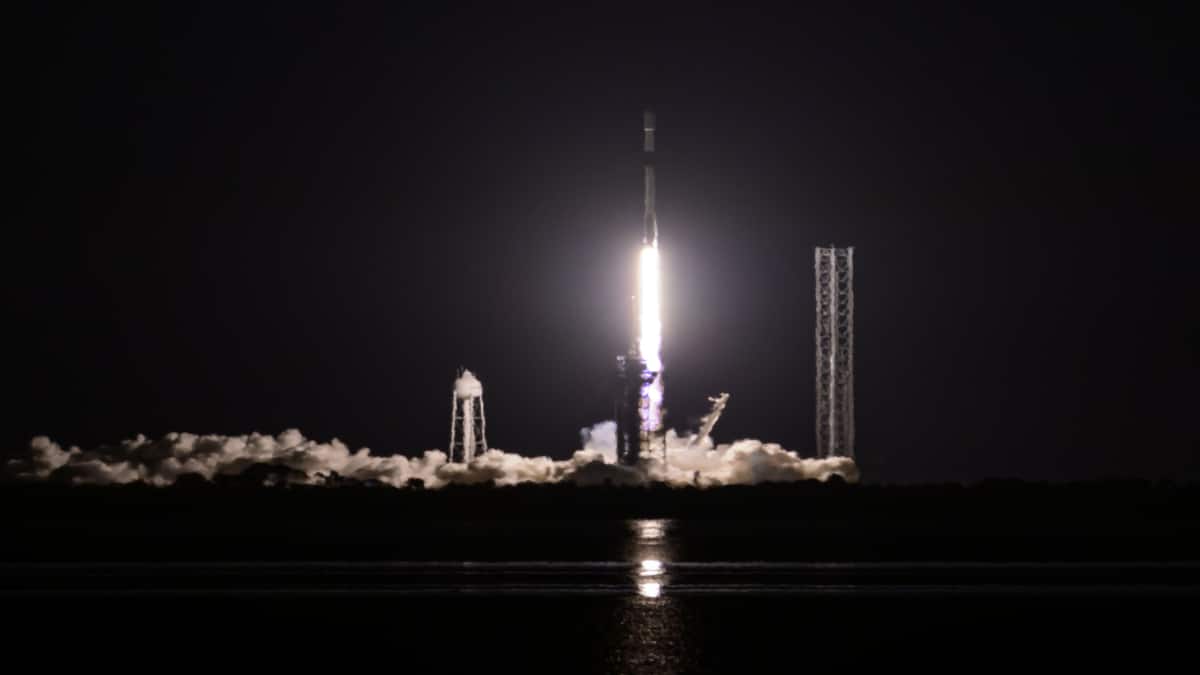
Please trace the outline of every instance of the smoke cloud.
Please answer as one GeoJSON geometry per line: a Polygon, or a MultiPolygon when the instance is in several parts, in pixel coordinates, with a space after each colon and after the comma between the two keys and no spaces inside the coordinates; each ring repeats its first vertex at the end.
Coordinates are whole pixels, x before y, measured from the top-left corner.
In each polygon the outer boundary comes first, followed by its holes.
{"type": "Polygon", "coordinates": [[[616,423],[607,421],[581,431],[583,447],[566,460],[526,456],[494,449],[477,456],[470,463],[451,463],[444,451],[430,450],[417,457],[374,455],[365,447],[354,451],[336,438],[325,444],[306,438],[295,428],[274,436],[258,434],[235,436],[170,433],[154,441],[143,436],[85,451],[73,446],[66,450],[43,435],[32,439],[27,456],[7,462],[8,473],[24,480],[53,480],[79,484],[122,484],[140,482],[158,486],[169,486],[186,474],[196,474],[210,480],[225,476],[238,476],[251,467],[265,465],[274,469],[264,481],[315,485],[332,484],[340,478],[404,487],[412,479],[420,479],[426,487],[437,488],[452,484],[573,483],[579,485],[640,485],[653,482],[704,487],[815,479],[823,481],[834,475],[856,483],[859,471],[851,458],[805,459],[777,444],[748,440],[714,446],[710,438],[681,438],[672,430],[667,435],[668,459],[645,456],[634,466],[616,464],[616,423]]]}

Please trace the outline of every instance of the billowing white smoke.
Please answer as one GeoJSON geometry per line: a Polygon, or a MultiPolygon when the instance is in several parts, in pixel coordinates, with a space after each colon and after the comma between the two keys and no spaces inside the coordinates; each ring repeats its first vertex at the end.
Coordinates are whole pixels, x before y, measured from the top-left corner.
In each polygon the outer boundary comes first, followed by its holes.
{"type": "Polygon", "coordinates": [[[258,434],[230,436],[171,433],[153,441],[143,436],[83,452],[77,446],[66,450],[43,435],[31,441],[28,457],[8,462],[9,473],[28,480],[55,478],[78,484],[119,484],[141,482],[162,486],[169,485],[185,474],[198,474],[207,479],[238,475],[250,467],[264,464],[277,468],[287,482],[322,485],[333,481],[335,476],[362,481],[374,481],[400,487],[417,478],[432,489],[450,484],[483,484],[554,483],[567,481],[580,485],[635,485],[658,481],[674,485],[710,486],[813,479],[824,480],[836,474],[853,483],[858,480],[858,469],[849,458],[805,459],[774,444],[748,440],[714,447],[709,437],[690,444],[672,431],[667,434],[668,460],[665,464],[660,457],[644,457],[635,467],[616,464],[615,422],[608,421],[583,430],[584,447],[567,460],[525,456],[492,449],[468,463],[450,463],[442,450],[431,450],[418,457],[372,455],[366,447],[353,452],[336,438],[327,444],[309,440],[293,428],[274,437],[258,434]]]}
{"type": "Polygon", "coordinates": [[[288,472],[292,481],[312,483],[324,483],[332,474],[364,480],[373,479],[401,486],[409,478],[426,478],[446,462],[445,453],[431,451],[416,459],[399,456],[374,456],[365,448],[352,453],[346,445],[335,439],[326,445],[307,439],[294,428],[274,437],[255,433],[243,436],[200,435],[186,433],[170,433],[157,440],[150,440],[143,436],[83,452],[75,446],[66,451],[44,436],[32,439],[29,459],[9,461],[9,468],[22,478],[47,478],[53,473],[73,483],[94,484],[144,482],[156,485],[170,485],[183,474],[196,473],[209,480],[222,475],[237,475],[255,464],[272,465],[288,472]]]}

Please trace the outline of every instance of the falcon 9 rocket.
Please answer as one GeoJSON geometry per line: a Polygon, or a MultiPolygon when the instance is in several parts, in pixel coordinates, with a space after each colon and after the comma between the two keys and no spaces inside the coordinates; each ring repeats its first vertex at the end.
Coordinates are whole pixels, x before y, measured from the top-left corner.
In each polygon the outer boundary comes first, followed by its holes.
{"type": "Polygon", "coordinates": [[[633,464],[643,454],[665,447],[661,432],[663,427],[663,388],[661,351],[662,339],[661,306],[661,282],[658,231],[655,206],[655,179],[654,154],[655,116],[648,109],[643,116],[644,224],[643,241],[639,254],[636,304],[637,337],[627,354],[618,356],[619,395],[617,400],[618,454],[622,461],[633,464]]]}

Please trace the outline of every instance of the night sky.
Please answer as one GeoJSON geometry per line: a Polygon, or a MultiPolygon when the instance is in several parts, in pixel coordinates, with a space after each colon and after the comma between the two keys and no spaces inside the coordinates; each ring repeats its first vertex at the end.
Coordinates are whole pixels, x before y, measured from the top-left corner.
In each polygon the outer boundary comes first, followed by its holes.
{"type": "Polygon", "coordinates": [[[658,211],[663,252],[668,424],[692,426],[714,393],[733,394],[716,438],[758,437],[810,455],[813,447],[813,245],[855,245],[858,452],[866,480],[904,482],[987,478],[1200,477],[1196,412],[1199,276],[1196,267],[1197,90],[1189,24],[1179,16],[1124,13],[1100,3],[1075,11],[958,8],[821,10],[786,15],[748,9],[651,11],[644,7],[522,12],[485,7],[417,15],[403,2],[386,11],[312,10],[309,3],[243,4],[231,10],[131,9],[110,4],[85,10],[43,9],[25,31],[31,45],[14,65],[27,76],[29,127],[9,129],[28,153],[7,255],[11,387],[16,395],[4,424],[6,453],[18,452],[38,433],[82,447],[171,431],[234,434],[299,427],[308,437],[412,454],[447,444],[451,385],[458,365],[472,368],[484,382],[490,443],[506,450],[564,458],[579,445],[578,429],[612,416],[613,357],[628,345],[636,250],[641,241],[641,113],[648,104],[658,113],[658,211]]]}

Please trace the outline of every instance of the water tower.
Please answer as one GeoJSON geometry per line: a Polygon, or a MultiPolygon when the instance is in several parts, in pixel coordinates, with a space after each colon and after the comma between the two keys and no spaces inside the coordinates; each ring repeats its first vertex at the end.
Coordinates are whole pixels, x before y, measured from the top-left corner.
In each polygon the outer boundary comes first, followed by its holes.
{"type": "Polygon", "coordinates": [[[456,458],[463,463],[470,463],[476,456],[487,452],[486,433],[486,424],[482,392],[482,384],[471,371],[461,368],[452,393],[452,420],[449,450],[449,461],[453,462],[456,458]]]}

